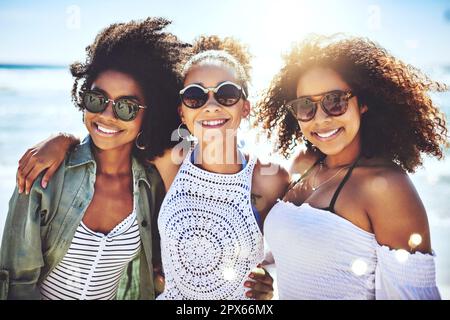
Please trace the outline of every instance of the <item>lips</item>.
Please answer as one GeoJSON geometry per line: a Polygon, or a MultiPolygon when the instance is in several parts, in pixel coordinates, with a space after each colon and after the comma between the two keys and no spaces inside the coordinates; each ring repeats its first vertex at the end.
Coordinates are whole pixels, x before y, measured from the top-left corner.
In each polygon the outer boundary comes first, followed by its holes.
{"type": "Polygon", "coordinates": [[[320,140],[327,141],[332,139],[338,135],[343,129],[342,127],[340,128],[339,128],[328,130],[323,130],[315,132],[312,132],[313,135],[320,140]]]}
{"type": "Polygon", "coordinates": [[[198,122],[203,126],[201,127],[210,128],[218,128],[222,126],[227,122],[230,120],[228,119],[216,119],[212,120],[202,120],[198,122]]]}
{"type": "Polygon", "coordinates": [[[124,131],[115,127],[109,126],[96,122],[95,121],[94,125],[96,132],[103,136],[113,136],[118,134],[124,131]]]}

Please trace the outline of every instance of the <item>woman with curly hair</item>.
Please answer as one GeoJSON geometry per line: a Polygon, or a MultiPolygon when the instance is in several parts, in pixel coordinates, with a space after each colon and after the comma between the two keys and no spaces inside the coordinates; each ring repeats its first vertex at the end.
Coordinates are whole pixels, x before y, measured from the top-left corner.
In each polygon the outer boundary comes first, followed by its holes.
{"type": "Polygon", "coordinates": [[[157,214],[164,195],[164,187],[158,172],[143,160],[156,156],[171,146],[170,127],[177,123],[176,105],[178,98],[175,88],[181,83],[176,67],[183,57],[185,45],[163,29],[171,22],[160,18],[150,18],[145,21],[113,24],[98,34],[93,44],[87,47],[86,62],[72,64],[70,69],[74,77],[73,100],[83,113],[83,121],[89,136],[65,155],[62,165],[54,168],[54,175],[48,186],[43,185],[41,175],[25,194],[16,189],[10,202],[0,256],[1,284],[1,299],[43,299],[48,300],[113,299],[120,295],[125,296],[131,284],[136,282],[134,275],[139,277],[139,287],[133,298],[151,299],[155,297],[153,277],[153,259],[160,255],[155,231],[157,214]],[[130,265],[136,257],[141,268],[130,265]],[[127,285],[119,290],[119,282],[127,285]]]}
{"type": "Polygon", "coordinates": [[[431,89],[444,90],[445,86],[432,81],[418,70],[398,60],[377,44],[362,38],[340,38],[315,36],[299,44],[286,56],[284,65],[256,109],[258,120],[270,136],[272,132],[277,132],[282,155],[289,156],[295,147],[304,141],[309,152],[303,152],[294,159],[291,172],[301,174],[300,178],[292,184],[283,199],[274,206],[268,215],[264,227],[265,235],[276,265],[280,299],[440,299],[435,280],[435,267],[426,212],[420,198],[407,174],[422,164],[421,153],[441,158],[448,139],[444,118],[426,92],[431,89]],[[311,154],[318,155],[311,165],[311,154]]]}
{"type": "MultiPolygon", "coordinates": [[[[179,74],[185,87],[180,92],[181,86],[172,86],[182,100],[178,100],[178,113],[170,120],[177,120],[176,125],[163,122],[164,118],[159,117],[160,125],[159,139],[165,139],[166,143],[172,140],[169,134],[173,129],[183,141],[179,157],[179,148],[172,148],[168,145],[153,154],[149,154],[148,159],[160,175],[167,193],[159,214],[158,225],[161,236],[161,247],[164,278],[157,276],[158,280],[165,281],[164,291],[159,299],[269,299],[272,295],[272,277],[261,268],[256,272],[251,272],[263,259],[263,240],[261,230],[263,219],[278,197],[282,196],[288,184],[288,172],[280,169],[276,175],[264,175],[261,171],[266,167],[258,160],[243,154],[237,148],[236,133],[242,119],[249,115],[250,105],[248,100],[249,56],[244,47],[230,37],[222,40],[215,36],[199,38],[192,47],[185,51],[190,57],[179,74]],[[194,150],[190,150],[192,139],[191,132],[198,141],[194,150]]],[[[79,141],[71,136],[59,135],[42,143],[24,155],[19,173],[19,187],[25,180],[25,191],[32,184],[35,175],[48,167],[43,179],[51,179],[52,168],[60,165],[62,157],[70,145],[79,141]]]]}

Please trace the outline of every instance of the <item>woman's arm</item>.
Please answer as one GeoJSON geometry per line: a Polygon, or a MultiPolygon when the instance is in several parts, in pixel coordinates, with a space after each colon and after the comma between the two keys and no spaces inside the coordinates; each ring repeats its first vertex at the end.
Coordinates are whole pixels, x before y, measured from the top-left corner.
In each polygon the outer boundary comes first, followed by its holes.
{"type": "Polygon", "coordinates": [[[278,198],[283,198],[284,195],[290,182],[290,176],[286,169],[284,169],[281,165],[272,163],[263,164],[258,160],[254,170],[251,195],[252,197],[252,204],[258,211],[263,221],[272,207],[273,207],[278,198]]]}
{"type": "Polygon", "coordinates": [[[41,182],[42,187],[46,188],[48,182],[61,164],[63,162],[67,152],[71,147],[80,143],[80,139],[70,134],[60,133],[52,136],[28,149],[19,161],[19,165],[17,173],[17,180],[18,192],[21,193],[25,191],[26,194],[29,194],[32,185],[40,173],[46,170],[41,182]]]}
{"type": "Polygon", "coordinates": [[[163,181],[166,192],[168,191],[177,174],[181,164],[186,154],[181,154],[177,153],[175,149],[167,149],[162,156],[158,157],[149,162],[155,166],[159,173],[163,181]]]}
{"type": "Polygon", "coordinates": [[[415,188],[407,174],[397,169],[389,169],[376,170],[364,184],[364,192],[367,212],[378,243],[394,249],[402,249],[412,252],[418,251],[424,253],[431,253],[431,246],[429,226],[426,212],[423,204],[415,188]],[[421,241],[419,245],[411,246],[411,236],[416,234],[420,235],[421,241]]]}
{"type": "Polygon", "coordinates": [[[377,241],[380,245],[376,248],[377,258],[377,263],[375,271],[375,289],[376,299],[406,299],[411,300],[440,299],[440,294],[436,284],[436,271],[434,257],[432,253],[428,221],[425,209],[412,183],[406,174],[397,170],[388,169],[378,173],[371,178],[369,184],[364,183],[364,190],[367,196],[367,210],[377,241]]]}

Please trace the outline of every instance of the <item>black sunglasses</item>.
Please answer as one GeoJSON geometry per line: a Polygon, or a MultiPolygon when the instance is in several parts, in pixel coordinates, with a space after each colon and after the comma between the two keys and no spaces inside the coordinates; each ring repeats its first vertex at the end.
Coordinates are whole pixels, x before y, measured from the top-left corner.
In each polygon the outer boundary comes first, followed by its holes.
{"type": "Polygon", "coordinates": [[[125,121],[130,121],[134,120],[137,116],[139,109],[144,109],[147,107],[138,104],[137,102],[132,99],[128,98],[120,98],[116,100],[108,99],[103,93],[96,91],[87,91],[83,96],[82,102],[84,107],[90,112],[95,113],[100,113],[104,111],[107,107],[111,101],[114,114],[118,119],[125,121]]]}
{"type": "Polygon", "coordinates": [[[316,113],[318,103],[325,113],[330,116],[339,116],[343,114],[347,111],[349,98],[355,97],[351,91],[335,90],[318,95],[308,96],[303,96],[295,99],[287,103],[286,107],[293,115],[298,120],[304,122],[312,120],[316,113]]]}
{"type": "Polygon", "coordinates": [[[184,88],[179,92],[182,103],[187,107],[194,109],[200,108],[205,105],[208,100],[208,95],[211,90],[215,99],[219,104],[227,107],[235,105],[242,97],[247,98],[243,91],[242,87],[230,81],[227,81],[220,84],[214,88],[205,88],[198,84],[193,84],[189,85],[184,88]]]}

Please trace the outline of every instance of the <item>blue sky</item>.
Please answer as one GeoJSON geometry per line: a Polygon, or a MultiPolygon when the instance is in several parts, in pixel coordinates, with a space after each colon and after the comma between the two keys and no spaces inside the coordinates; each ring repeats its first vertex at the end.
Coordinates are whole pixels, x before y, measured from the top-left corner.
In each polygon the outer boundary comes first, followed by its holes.
{"type": "Polygon", "coordinates": [[[354,0],[325,1],[321,0],[279,0],[275,1],[257,0],[237,0],[217,1],[192,0],[188,1],[170,0],[124,1],[46,0],[38,1],[26,0],[10,1],[0,0],[0,63],[24,63],[67,64],[84,56],[84,49],[93,39],[99,30],[114,22],[143,18],[150,16],[164,16],[174,22],[170,30],[184,40],[189,41],[201,34],[231,35],[248,44],[255,58],[253,62],[256,76],[264,79],[275,72],[280,63],[280,54],[288,50],[292,42],[300,40],[309,32],[324,33],[345,32],[355,35],[366,36],[380,43],[393,53],[408,62],[420,66],[450,64],[450,0],[423,1],[415,0],[380,1],[354,0]]]}

